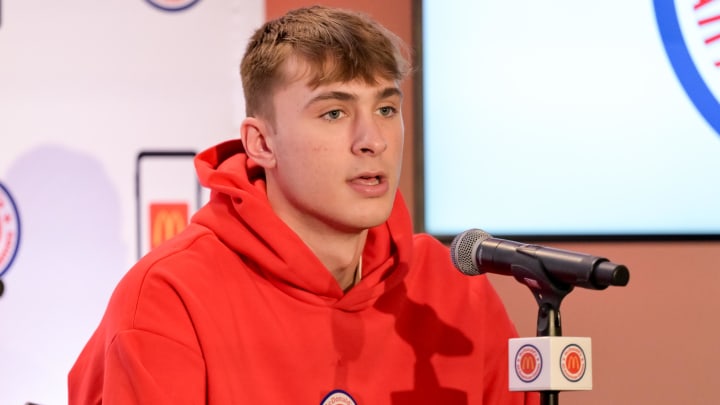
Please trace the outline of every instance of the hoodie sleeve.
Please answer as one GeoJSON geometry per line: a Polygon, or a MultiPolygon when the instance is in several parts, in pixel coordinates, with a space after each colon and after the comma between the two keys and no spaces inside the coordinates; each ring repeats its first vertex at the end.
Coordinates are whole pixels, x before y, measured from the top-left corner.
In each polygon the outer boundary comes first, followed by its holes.
{"type": "Polygon", "coordinates": [[[103,404],[194,404],[205,403],[205,372],[203,360],[196,351],[166,337],[142,330],[130,330],[119,333],[107,348],[105,374],[103,384],[103,404]]]}
{"type": "Polygon", "coordinates": [[[128,330],[118,334],[105,350],[97,345],[98,340],[92,340],[79,359],[69,376],[69,405],[111,404],[194,404],[205,403],[205,372],[202,358],[193,350],[173,340],[150,332],[137,330],[128,330]]]}
{"type": "Polygon", "coordinates": [[[120,283],[113,294],[102,322],[80,355],[69,375],[68,387],[69,405],[92,404],[197,404],[206,402],[206,367],[192,320],[182,296],[178,293],[179,283],[170,272],[139,267],[129,273],[120,283]]]}

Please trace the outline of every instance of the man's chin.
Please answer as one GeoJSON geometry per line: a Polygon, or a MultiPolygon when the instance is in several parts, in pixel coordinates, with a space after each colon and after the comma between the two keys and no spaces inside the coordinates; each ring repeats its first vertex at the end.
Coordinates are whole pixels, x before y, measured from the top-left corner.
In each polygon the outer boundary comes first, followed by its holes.
{"type": "Polygon", "coordinates": [[[357,229],[363,230],[373,228],[381,225],[385,223],[388,219],[390,215],[392,209],[388,209],[385,211],[379,212],[369,215],[363,216],[354,221],[357,225],[357,229]]]}

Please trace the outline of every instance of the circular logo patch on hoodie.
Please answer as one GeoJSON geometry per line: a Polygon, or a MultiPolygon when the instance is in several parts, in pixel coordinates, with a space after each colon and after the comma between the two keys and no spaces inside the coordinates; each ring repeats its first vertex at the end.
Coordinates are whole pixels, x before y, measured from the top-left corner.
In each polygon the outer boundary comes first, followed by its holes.
{"type": "Polygon", "coordinates": [[[20,219],[16,205],[8,190],[0,182],[0,277],[6,272],[12,264],[14,260],[19,247],[20,235],[20,219]]]}
{"type": "Polygon", "coordinates": [[[327,395],[322,401],[320,405],[357,405],[355,401],[347,392],[340,390],[334,390],[327,395]]]}

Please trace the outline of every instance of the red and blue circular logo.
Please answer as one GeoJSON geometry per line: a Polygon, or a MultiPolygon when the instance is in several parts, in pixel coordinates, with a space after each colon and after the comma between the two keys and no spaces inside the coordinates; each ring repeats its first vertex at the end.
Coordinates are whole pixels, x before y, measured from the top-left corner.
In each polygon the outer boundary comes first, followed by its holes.
{"type": "Polygon", "coordinates": [[[576,382],[582,379],[586,370],[586,358],[584,352],[581,347],[576,344],[570,344],[563,349],[560,356],[560,368],[563,375],[569,382],[576,382]]]}
{"type": "Polygon", "coordinates": [[[541,354],[537,348],[529,343],[520,347],[515,356],[515,370],[516,374],[521,381],[528,383],[533,381],[538,378],[542,370],[543,363],[541,354]]]}
{"type": "Polygon", "coordinates": [[[320,405],[356,405],[355,400],[346,392],[342,390],[333,390],[322,400],[320,405]]]}
{"type": "Polygon", "coordinates": [[[680,83],[699,112],[715,131],[720,135],[720,1],[712,0],[654,0],[656,18],[663,44],[671,64],[680,83]]]}
{"type": "Polygon", "coordinates": [[[0,182],[0,278],[10,268],[16,256],[19,247],[20,237],[20,219],[16,205],[7,188],[0,182]]]}
{"type": "Polygon", "coordinates": [[[189,8],[196,4],[200,0],[145,0],[150,4],[155,7],[165,11],[181,11],[189,8]]]}

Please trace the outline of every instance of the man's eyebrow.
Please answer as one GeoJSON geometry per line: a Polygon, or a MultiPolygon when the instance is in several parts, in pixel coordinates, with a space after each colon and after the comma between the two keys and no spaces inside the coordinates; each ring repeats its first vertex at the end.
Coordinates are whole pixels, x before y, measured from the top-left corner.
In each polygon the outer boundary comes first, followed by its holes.
{"type": "MultiPolygon", "coordinates": [[[[340,91],[327,91],[319,94],[312,98],[305,104],[305,108],[307,108],[316,102],[328,100],[349,101],[357,100],[357,95],[351,93],[340,91]]],[[[396,87],[388,87],[378,91],[376,98],[380,100],[396,96],[402,99],[403,95],[402,91],[396,87]]]]}
{"type": "Polygon", "coordinates": [[[401,99],[403,98],[403,94],[401,90],[399,88],[395,87],[388,87],[378,92],[378,99],[384,99],[389,98],[395,96],[399,97],[401,99]]]}
{"type": "Polygon", "coordinates": [[[305,104],[305,108],[307,108],[313,104],[320,101],[329,100],[348,101],[357,99],[357,96],[350,93],[339,91],[328,91],[319,94],[312,98],[305,104]]]}

